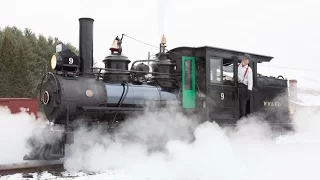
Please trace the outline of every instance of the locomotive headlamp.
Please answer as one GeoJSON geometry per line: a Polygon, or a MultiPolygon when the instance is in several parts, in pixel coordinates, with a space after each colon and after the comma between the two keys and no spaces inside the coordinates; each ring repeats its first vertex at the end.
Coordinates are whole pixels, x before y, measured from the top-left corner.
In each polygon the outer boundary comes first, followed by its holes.
{"type": "Polygon", "coordinates": [[[56,53],[52,56],[51,61],[51,68],[54,70],[59,70],[57,71],[61,70],[62,64],[62,58],[60,53],[56,53]]]}
{"type": "Polygon", "coordinates": [[[54,69],[56,68],[57,63],[56,59],[56,55],[54,54],[51,59],[51,68],[54,69]]]}

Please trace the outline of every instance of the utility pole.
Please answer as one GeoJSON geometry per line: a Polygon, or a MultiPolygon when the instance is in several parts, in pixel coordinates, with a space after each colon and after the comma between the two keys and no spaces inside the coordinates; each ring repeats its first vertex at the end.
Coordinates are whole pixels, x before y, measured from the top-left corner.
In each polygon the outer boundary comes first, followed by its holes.
{"type": "Polygon", "coordinates": [[[149,62],[150,58],[150,52],[148,52],[148,67],[150,64],[149,62]]]}

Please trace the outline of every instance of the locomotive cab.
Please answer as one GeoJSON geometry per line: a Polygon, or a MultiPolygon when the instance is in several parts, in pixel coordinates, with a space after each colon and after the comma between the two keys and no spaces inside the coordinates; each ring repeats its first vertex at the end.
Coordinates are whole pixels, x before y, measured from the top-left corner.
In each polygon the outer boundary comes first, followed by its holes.
{"type": "Polygon", "coordinates": [[[268,121],[273,125],[284,125],[289,123],[289,110],[287,86],[287,80],[283,78],[268,77],[258,74],[257,70],[258,64],[270,62],[273,57],[213,47],[205,46],[203,47],[178,47],[170,50],[170,57],[177,65],[177,73],[181,73],[183,85],[187,86],[189,82],[183,80],[188,78],[184,72],[189,72],[186,68],[184,59],[189,58],[193,58],[194,67],[192,71],[194,78],[196,96],[194,99],[194,107],[206,109],[207,118],[211,121],[215,121],[221,125],[235,125],[240,118],[238,76],[238,66],[241,61],[241,56],[248,54],[252,57],[249,64],[253,73],[253,87],[251,99],[246,102],[246,116],[257,114],[268,121]]]}

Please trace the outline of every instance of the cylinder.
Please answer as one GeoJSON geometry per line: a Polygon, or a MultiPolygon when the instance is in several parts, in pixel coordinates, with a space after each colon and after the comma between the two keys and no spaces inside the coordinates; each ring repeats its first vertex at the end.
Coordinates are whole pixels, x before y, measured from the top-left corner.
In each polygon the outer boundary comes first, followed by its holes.
{"type": "Polygon", "coordinates": [[[80,74],[84,76],[92,75],[93,71],[91,68],[93,65],[93,22],[94,20],[90,18],[80,18],[79,21],[79,47],[80,67],[80,74]]]}

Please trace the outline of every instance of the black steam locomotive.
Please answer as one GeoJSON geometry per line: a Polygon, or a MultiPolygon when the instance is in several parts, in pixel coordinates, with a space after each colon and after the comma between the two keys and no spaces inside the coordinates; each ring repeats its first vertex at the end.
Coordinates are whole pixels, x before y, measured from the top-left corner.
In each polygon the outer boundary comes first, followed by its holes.
{"type": "MultiPolygon", "coordinates": [[[[98,124],[106,126],[106,129],[112,129],[119,123],[125,120],[127,116],[144,110],[149,104],[153,108],[163,108],[171,102],[180,104],[181,111],[199,115],[205,121],[215,121],[221,125],[235,125],[239,119],[239,97],[237,77],[239,58],[244,52],[206,46],[202,47],[179,47],[166,51],[166,40],[163,36],[156,59],[132,61],[122,54],[122,38],[116,37],[110,50],[111,54],[104,59],[105,68],[93,68],[93,19],[87,18],[80,18],[80,30],[79,57],[61,43],[56,47],[56,51],[51,60],[51,65],[54,72],[50,72],[44,77],[41,90],[41,100],[44,105],[44,112],[51,124],[46,131],[46,135],[61,132],[61,137],[54,141],[41,144],[32,141],[33,149],[29,155],[25,156],[24,160],[64,158],[64,145],[72,143],[73,139],[74,120],[81,118],[88,124],[98,124]],[[223,72],[223,66],[233,65],[233,73],[223,72]],[[53,130],[52,124],[56,127],[60,127],[60,131],[53,130]],[[128,66],[132,62],[130,70],[128,66]]],[[[276,78],[263,76],[257,73],[257,67],[259,63],[271,61],[272,57],[248,53],[251,57],[250,66],[253,71],[253,94],[251,99],[247,104],[247,113],[261,114],[265,120],[278,127],[290,127],[289,106],[287,80],[280,76],[276,78]]]]}

